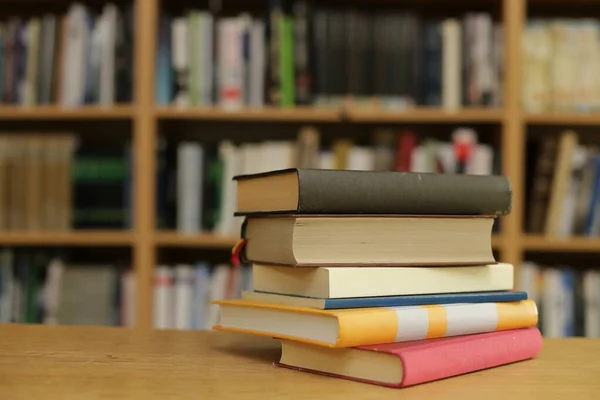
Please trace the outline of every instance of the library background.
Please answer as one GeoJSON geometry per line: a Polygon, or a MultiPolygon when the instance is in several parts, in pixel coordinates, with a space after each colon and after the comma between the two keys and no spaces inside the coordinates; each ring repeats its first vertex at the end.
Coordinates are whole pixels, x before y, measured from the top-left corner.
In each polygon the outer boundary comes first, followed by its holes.
{"type": "Polygon", "coordinates": [[[218,317],[211,300],[238,297],[241,290],[252,286],[248,267],[231,268],[231,250],[238,239],[241,220],[233,216],[236,195],[232,176],[288,167],[456,173],[460,163],[469,174],[506,174],[513,185],[512,213],[495,223],[492,245],[497,260],[514,264],[516,288],[527,291],[540,307],[542,332],[547,336],[600,336],[600,135],[600,12],[593,0],[454,0],[448,1],[376,0],[318,1],[286,0],[126,1],[0,0],[0,322],[124,326],[145,329],[209,329],[218,317]],[[459,159],[452,144],[459,135],[471,137],[473,147],[467,159],[459,159]]]}

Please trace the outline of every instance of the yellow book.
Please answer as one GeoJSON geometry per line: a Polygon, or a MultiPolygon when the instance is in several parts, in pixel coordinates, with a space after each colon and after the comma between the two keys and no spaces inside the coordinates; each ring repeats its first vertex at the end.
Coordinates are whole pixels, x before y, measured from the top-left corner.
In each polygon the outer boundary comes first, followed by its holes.
{"type": "Polygon", "coordinates": [[[529,327],[537,325],[538,314],[535,302],[531,300],[515,302],[481,303],[469,303],[438,305],[324,310],[275,304],[242,299],[216,302],[221,310],[219,323],[212,328],[219,330],[248,333],[281,339],[293,340],[330,347],[350,347],[472,334],[529,327]]]}

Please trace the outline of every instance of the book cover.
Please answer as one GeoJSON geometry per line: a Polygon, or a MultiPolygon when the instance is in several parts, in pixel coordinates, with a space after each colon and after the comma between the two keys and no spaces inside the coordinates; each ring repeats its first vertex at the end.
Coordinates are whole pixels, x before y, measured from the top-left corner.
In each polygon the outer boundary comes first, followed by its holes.
{"type": "Polygon", "coordinates": [[[236,300],[217,301],[221,311],[220,322],[212,329],[255,334],[263,336],[300,341],[330,347],[352,347],[373,344],[388,343],[472,334],[536,326],[538,317],[537,308],[533,301],[462,304],[367,308],[328,310],[320,310],[303,307],[286,306],[242,299],[236,300]]]}
{"type": "MultiPolygon", "coordinates": [[[[233,178],[238,181],[238,207],[244,193],[254,193],[259,189],[251,187],[253,180],[256,185],[261,178],[278,176],[282,178],[280,184],[290,185],[290,189],[298,193],[292,206],[277,211],[288,213],[311,214],[420,214],[453,215],[505,215],[510,212],[512,191],[508,179],[503,176],[480,176],[476,175],[392,172],[320,170],[304,169],[287,169],[258,174],[237,176],[233,178]],[[285,174],[292,182],[287,182],[285,174]]],[[[273,212],[274,210],[238,210],[235,215],[248,215],[273,212]]]]}
{"type": "Polygon", "coordinates": [[[542,338],[539,330],[535,328],[528,328],[449,338],[367,346],[350,349],[324,349],[320,347],[297,343],[288,343],[306,353],[302,358],[305,365],[301,367],[284,363],[288,342],[282,342],[282,359],[274,365],[292,369],[395,388],[407,387],[534,358],[542,351],[542,338]],[[352,364],[358,352],[371,352],[384,353],[397,358],[400,365],[390,368],[382,374],[375,364],[364,373],[351,375],[357,369],[352,364]],[[382,379],[384,374],[387,379],[382,379]]]}

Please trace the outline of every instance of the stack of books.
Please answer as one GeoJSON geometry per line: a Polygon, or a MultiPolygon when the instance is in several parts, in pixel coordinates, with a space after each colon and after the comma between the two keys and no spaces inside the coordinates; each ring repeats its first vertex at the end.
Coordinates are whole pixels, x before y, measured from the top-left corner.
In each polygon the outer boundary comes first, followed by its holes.
{"type": "Polygon", "coordinates": [[[513,292],[513,265],[496,262],[492,251],[491,232],[495,218],[510,213],[511,197],[510,182],[503,176],[290,169],[237,177],[237,215],[246,216],[241,233],[245,243],[240,254],[242,261],[252,264],[253,290],[244,292],[241,299],[220,302],[220,320],[215,329],[242,332],[271,337],[281,340],[282,354],[277,366],[394,387],[405,387],[532,358],[540,352],[542,344],[536,305],[524,292],[513,292]]]}

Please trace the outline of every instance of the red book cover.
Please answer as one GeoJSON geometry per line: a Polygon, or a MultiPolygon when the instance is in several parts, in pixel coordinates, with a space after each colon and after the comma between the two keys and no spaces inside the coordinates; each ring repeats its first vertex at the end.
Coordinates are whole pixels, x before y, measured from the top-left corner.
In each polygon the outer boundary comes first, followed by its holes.
{"type": "MultiPolygon", "coordinates": [[[[399,388],[411,386],[507,364],[532,358],[540,353],[542,346],[542,337],[540,331],[536,328],[520,329],[436,339],[365,346],[348,349],[334,349],[318,348],[311,362],[318,363],[318,353],[331,352],[322,356],[330,359],[322,364],[334,369],[338,367],[342,370],[347,370],[342,352],[371,351],[388,354],[398,357],[401,364],[401,372],[397,383],[391,383],[374,379],[368,379],[309,368],[276,363],[275,365],[292,369],[390,387],[399,388]]],[[[302,344],[306,346],[315,346],[302,344]]]]}
{"type": "Polygon", "coordinates": [[[396,163],[395,170],[401,172],[411,172],[411,166],[412,154],[414,150],[417,146],[417,139],[415,133],[409,130],[407,130],[398,135],[396,154],[396,163]]]}

